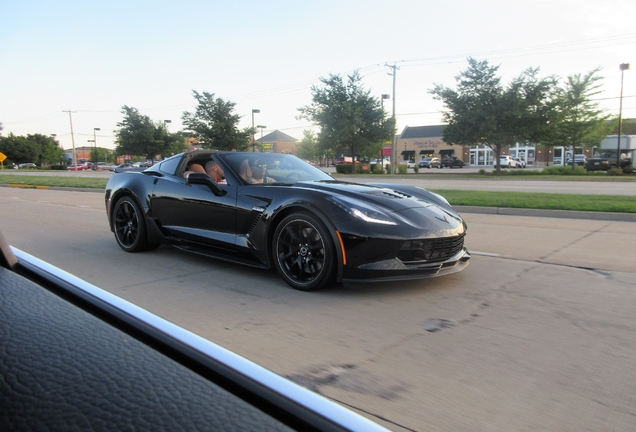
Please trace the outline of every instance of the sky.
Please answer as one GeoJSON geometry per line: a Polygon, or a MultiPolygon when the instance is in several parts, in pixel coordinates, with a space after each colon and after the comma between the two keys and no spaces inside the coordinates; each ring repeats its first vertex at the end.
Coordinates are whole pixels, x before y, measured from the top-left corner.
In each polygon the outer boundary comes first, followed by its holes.
{"type": "Polygon", "coordinates": [[[264,125],[263,134],[278,130],[300,140],[305,129],[317,130],[308,120],[298,119],[298,108],[311,104],[311,86],[321,86],[320,78],[333,74],[345,77],[357,70],[363,78],[362,85],[374,95],[390,94],[384,105],[390,116],[394,106],[399,134],[406,126],[441,125],[443,105],[428,93],[437,84],[455,88],[455,77],[466,68],[469,56],[497,66],[503,83],[508,83],[528,68],[540,68],[540,76],[556,75],[563,78],[601,68],[603,92],[594,98],[610,115],[619,115],[622,76],[623,80],[623,118],[636,118],[636,2],[632,0],[524,0],[394,0],[234,1],[200,0],[165,1],[0,0],[0,122],[3,126],[2,135],[54,134],[64,149],[89,145],[95,134],[98,146],[114,149],[115,131],[124,105],[135,108],[155,121],[171,120],[169,127],[173,133],[182,129],[182,114],[197,107],[192,91],[214,93],[216,97],[236,103],[234,112],[241,116],[240,128],[252,126],[252,109],[261,110],[254,117],[254,125],[264,125]],[[620,74],[621,63],[631,63],[632,69],[620,74]]]}

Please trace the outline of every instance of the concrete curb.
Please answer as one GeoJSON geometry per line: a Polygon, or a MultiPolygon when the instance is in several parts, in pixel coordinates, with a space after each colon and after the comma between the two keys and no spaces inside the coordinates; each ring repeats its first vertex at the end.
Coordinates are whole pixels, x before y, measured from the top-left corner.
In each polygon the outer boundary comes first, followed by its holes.
{"type": "Polygon", "coordinates": [[[539,217],[563,218],[576,219],[601,220],[629,222],[636,222],[636,214],[632,213],[600,212],[578,211],[556,210],[532,209],[507,208],[491,207],[464,206],[454,206],[452,207],[460,213],[488,214],[539,217]]]}

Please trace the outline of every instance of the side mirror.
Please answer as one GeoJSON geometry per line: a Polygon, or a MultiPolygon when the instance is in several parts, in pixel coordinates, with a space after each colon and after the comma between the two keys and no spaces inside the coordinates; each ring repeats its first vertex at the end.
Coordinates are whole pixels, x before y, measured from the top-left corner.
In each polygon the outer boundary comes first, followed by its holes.
{"type": "Polygon", "coordinates": [[[192,172],[186,178],[186,183],[190,185],[193,184],[199,184],[207,186],[216,196],[224,196],[227,192],[218,185],[211,177],[204,173],[192,172]]]}

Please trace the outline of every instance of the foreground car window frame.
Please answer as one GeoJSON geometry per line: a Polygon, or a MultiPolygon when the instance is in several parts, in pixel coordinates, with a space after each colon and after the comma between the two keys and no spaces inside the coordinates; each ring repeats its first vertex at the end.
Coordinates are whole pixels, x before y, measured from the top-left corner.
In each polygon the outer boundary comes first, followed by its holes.
{"type": "MultiPolygon", "coordinates": [[[[103,322],[106,327],[115,329],[145,344],[148,350],[162,354],[182,368],[186,368],[252,405],[273,419],[297,430],[386,430],[380,426],[363,417],[265,369],[248,360],[97,287],[18,249],[8,246],[0,234],[1,258],[0,269],[5,275],[0,282],[4,285],[11,278],[12,287],[3,286],[3,295],[12,290],[16,293],[15,285],[32,291],[34,284],[44,292],[52,293],[65,305],[71,304],[80,314],[86,312],[103,322]]],[[[20,407],[21,412],[30,412],[28,416],[16,419],[10,410],[3,409],[4,403],[0,405],[4,427],[11,429],[11,425],[42,424],[47,420],[37,415],[47,416],[47,407],[55,403],[60,411],[65,406],[49,399],[51,395],[42,391],[43,383],[37,384],[26,393],[38,402],[34,407],[20,407]]],[[[161,429],[161,424],[153,425],[153,418],[146,418],[142,423],[133,415],[126,424],[135,425],[140,429],[161,429]]],[[[3,351],[3,356],[10,356],[16,353],[16,346],[29,346],[29,340],[18,341],[14,334],[11,340],[12,349],[3,351]]],[[[3,382],[10,382],[24,370],[9,370],[5,368],[3,382]]],[[[91,405],[99,406],[99,413],[107,412],[111,405],[92,400],[91,405]]],[[[74,423],[72,416],[67,424],[49,424],[52,430],[61,430],[74,423]]],[[[91,367],[94,361],[79,361],[78,368],[91,367]]],[[[13,323],[0,320],[0,326],[9,329],[13,323]]],[[[40,317],[33,325],[42,325],[46,317],[40,317]]],[[[49,342],[59,347],[59,335],[49,342]]],[[[71,358],[82,357],[82,353],[73,352],[71,358]]],[[[23,392],[28,382],[24,381],[20,387],[23,392]]],[[[59,380],[69,379],[62,372],[59,380]]],[[[83,417],[84,425],[92,419],[83,417]]],[[[109,386],[115,384],[105,376],[109,386]]],[[[188,392],[188,388],[182,388],[179,393],[188,392]]],[[[4,357],[3,365],[11,363],[4,357]]],[[[121,357],[127,357],[126,352],[120,352],[121,357]]],[[[108,370],[98,370],[106,375],[108,370]]],[[[134,386],[134,376],[129,383],[134,386]]],[[[62,316],[55,319],[68,319],[62,316]]],[[[73,416],[74,410],[67,414],[73,416]]],[[[2,301],[3,308],[8,306],[2,301]]],[[[13,332],[2,332],[6,335],[13,332]]]]}

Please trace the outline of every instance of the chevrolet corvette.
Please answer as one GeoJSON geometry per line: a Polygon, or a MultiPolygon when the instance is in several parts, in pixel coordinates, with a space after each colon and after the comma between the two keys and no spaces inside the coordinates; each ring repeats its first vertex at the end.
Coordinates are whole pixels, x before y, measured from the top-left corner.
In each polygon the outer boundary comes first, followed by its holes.
{"type": "Polygon", "coordinates": [[[275,268],[285,282],[293,288],[305,291],[317,290],[331,284],[349,281],[379,281],[427,278],[459,272],[467,266],[470,256],[464,244],[467,228],[463,219],[442,196],[415,186],[377,183],[362,184],[341,181],[298,158],[288,154],[195,150],[170,157],[145,170],[114,173],[106,185],[105,202],[109,225],[120,248],[127,252],[150,250],[166,243],[186,251],[261,268],[275,268]],[[215,180],[203,171],[213,160],[217,164],[215,176],[220,172],[224,178],[215,180]]]}

